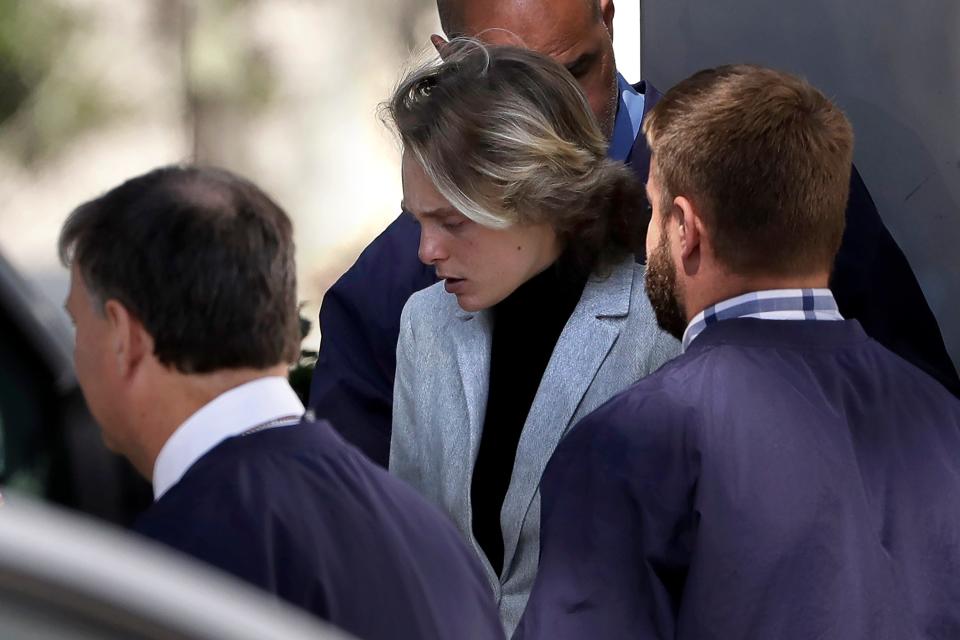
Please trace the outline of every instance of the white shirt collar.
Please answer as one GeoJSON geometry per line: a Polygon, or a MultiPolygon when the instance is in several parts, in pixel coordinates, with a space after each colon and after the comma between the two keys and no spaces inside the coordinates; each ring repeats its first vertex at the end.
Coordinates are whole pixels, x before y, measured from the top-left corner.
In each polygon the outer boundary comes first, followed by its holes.
{"type": "Polygon", "coordinates": [[[303,405],[285,378],[272,376],[257,379],[226,391],[199,409],[177,428],[161,449],[154,466],[153,475],[154,501],[158,500],[179,481],[194,463],[224,440],[245,432],[257,426],[287,417],[300,417],[304,412],[303,405]]]}

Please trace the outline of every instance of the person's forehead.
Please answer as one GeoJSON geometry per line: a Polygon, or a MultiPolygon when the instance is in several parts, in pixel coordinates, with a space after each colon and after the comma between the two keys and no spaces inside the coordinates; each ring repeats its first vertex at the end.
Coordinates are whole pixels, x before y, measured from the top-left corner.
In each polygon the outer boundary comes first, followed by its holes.
{"type": "Polygon", "coordinates": [[[69,304],[77,298],[80,293],[85,293],[85,286],[80,269],[79,268],[75,261],[69,267],[70,272],[69,287],[66,300],[68,304],[69,304]]]}
{"type": "Polygon", "coordinates": [[[452,208],[449,203],[436,188],[421,166],[410,152],[405,152],[402,159],[401,168],[403,191],[403,208],[416,216],[432,212],[446,212],[452,208]]]}
{"type": "Polygon", "coordinates": [[[595,21],[589,3],[584,0],[462,0],[463,26],[466,35],[475,36],[480,35],[485,41],[495,44],[521,44],[535,51],[552,56],[560,56],[583,45],[591,33],[595,21]]]}
{"type": "Polygon", "coordinates": [[[81,271],[75,261],[70,267],[70,283],[64,306],[70,314],[74,318],[86,308],[92,306],[92,300],[81,271]]]}

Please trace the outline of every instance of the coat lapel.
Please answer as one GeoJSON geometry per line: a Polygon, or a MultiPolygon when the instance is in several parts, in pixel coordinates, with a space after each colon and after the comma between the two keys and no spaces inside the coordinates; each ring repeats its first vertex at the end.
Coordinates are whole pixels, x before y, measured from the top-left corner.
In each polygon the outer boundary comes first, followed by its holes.
{"type": "MultiPolygon", "coordinates": [[[[473,464],[476,458],[483,426],[488,395],[492,334],[492,323],[490,311],[471,313],[457,309],[457,319],[451,327],[451,341],[456,351],[456,358],[463,391],[463,402],[467,415],[469,446],[457,447],[463,451],[465,457],[457,461],[465,472],[456,476],[467,478],[465,499],[469,501],[473,464]]],[[[455,442],[465,436],[460,425],[447,425],[458,432],[452,435],[455,442]]]]}
{"type": "MultiPolygon", "coordinates": [[[[636,139],[632,150],[626,161],[627,166],[633,170],[638,180],[645,183],[648,178],[651,157],[645,134],[641,133],[636,139]]],[[[648,82],[642,81],[633,87],[644,96],[643,119],[645,119],[650,111],[662,97],[659,91],[648,82]]],[[[638,250],[638,262],[646,263],[645,247],[641,246],[638,250]]]]}
{"type": "Polygon", "coordinates": [[[510,484],[501,514],[501,522],[505,543],[504,568],[508,571],[516,550],[524,519],[538,488],[545,467],[560,440],[570,426],[577,409],[619,335],[624,319],[629,312],[633,282],[633,256],[615,267],[610,275],[602,280],[591,277],[576,308],[562,331],[544,374],[521,434],[510,484]]]}
{"type": "MultiPolygon", "coordinates": [[[[626,163],[635,173],[638,179],[645,183],[648,177],[650,161],[650,153],[645,136],[642,132],[637,137],[630,153],[627,158],[626,163]]],[[[656,88],[646,81],[642,81],[634,85],[635,90],[644,95],[644,101],[642,118],[645,119],[650,110],[654,107],[662,96],[656,88]]]]}

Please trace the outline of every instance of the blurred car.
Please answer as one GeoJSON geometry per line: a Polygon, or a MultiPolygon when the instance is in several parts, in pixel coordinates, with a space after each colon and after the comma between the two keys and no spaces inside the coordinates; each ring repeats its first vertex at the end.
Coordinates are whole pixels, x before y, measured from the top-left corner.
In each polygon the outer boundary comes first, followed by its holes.
{"type": "Polygon", "coordinates": [[[213,570],[158,545],[123,532],[111,526],[30,501],[8,496],[6,505],[0,507],[0,636],[6,640],[112,639],[151,640],[348,640],[349,636],[295,608],[218,571],[213,570]]]}
{"type": "Polygon", "coordinates": [[[126,526],[149,504],[152,497],[150,486],[120,457],[109,452],[102,443],[98,428],[88,411],[75,376],[72,361],[73,334],[64,312],[42,296],[0,254],[0,485],[126,526]]]}

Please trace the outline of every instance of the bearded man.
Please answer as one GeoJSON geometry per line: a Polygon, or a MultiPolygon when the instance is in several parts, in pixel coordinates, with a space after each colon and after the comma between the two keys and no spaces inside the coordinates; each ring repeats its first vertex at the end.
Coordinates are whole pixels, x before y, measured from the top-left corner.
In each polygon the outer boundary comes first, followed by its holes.
{"type": "Polygon", "coordinates": [[[843,233],[853,141],[850,123],[819,91],[796,77],[755,66],[729,66],[699,72],[665,94],[643,125],[653,155],[647,189],[653,212],[647,234],[647,288],[659,324],[681,340],[685,352],[581,421],[558,447],[542,479],[541,559],[538,574],[516,639],[659,638],[911,639],[960,637],[960,403],[936,380],[869,337],[859,322],[844,318],[828,283],[843,233]]]}

